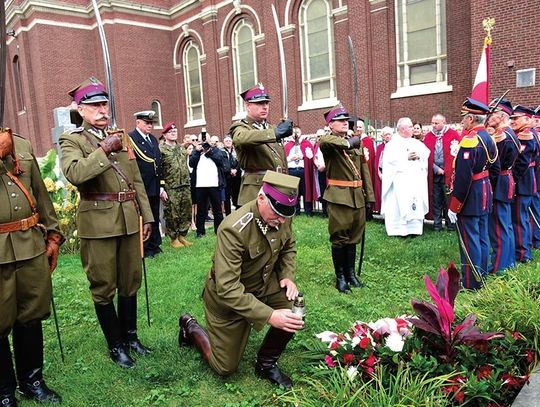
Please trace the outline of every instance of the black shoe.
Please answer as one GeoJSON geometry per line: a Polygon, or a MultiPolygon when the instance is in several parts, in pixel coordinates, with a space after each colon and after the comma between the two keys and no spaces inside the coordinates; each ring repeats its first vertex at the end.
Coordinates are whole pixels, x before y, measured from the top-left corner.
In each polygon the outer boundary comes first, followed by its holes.
{"type": "Polygon", "coordinates": [[[14,394],[9,394],[11,395],[1,395],[0,398],[0,406],[3,407],[17,407],[18,405],[17,401],[14,394]]]}
{"type": "Polygon", "coordinates": [[[258,365],[255,366],[255,374],[260,378],[266,379],[275,384],[282,386],[286,389],[290,389],[293,385],[291,379],[280,370],[276,364],[272,365],[272,366],[264,368],[258,365]]]}
{"type": "Polygon", "coordinates": [[[129,369],[135,367],[135,362],[129,355],[125,349],[122,345],[119,345],[109,350],[110,358],[118,365],[123,368],[129,369]]]}
{"type": "Polygon", "coordinates": [[[152,353],[151,349],[148,348],[143,345],[142,344],[139,339],[135,339],[137,340],[129,340],[127,343],[128,348],[141,356],[145,356],[150,354],[152,353]]]}
{"type": "Polygon", "coordinates": [[[54,403],[56,404],[61,403],[61,397],[55,392],[48,387],[43,380],[36,380],[32,383],[20,382],[19,385],[19,391],[22,395],[26,397],[42,403],[46,402],[49,403],[54,403]]]}

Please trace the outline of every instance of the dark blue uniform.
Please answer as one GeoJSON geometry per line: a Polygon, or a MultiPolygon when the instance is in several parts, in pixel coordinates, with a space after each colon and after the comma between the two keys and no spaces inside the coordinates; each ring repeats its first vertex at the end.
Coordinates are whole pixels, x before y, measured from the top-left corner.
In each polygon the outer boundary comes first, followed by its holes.
{"type": "Polygon", "coordinates": [[[135,153],[138,165],[151,208],[154,219],[152,226],[152,232],[150,238],[144,242],[144,257],[152,256],[161,252],[160,245],[162,240],[159,228],[160,187],[162,178],[162,172],[161,155],[158,142],[153,136],[149,134],[150,142],[146,141],[136,128],[128,133],[132,141],[133,149],[135,153]]]}
{"type": "Polygon", "coordinates": [[[509,127],[497,129],[494,138],[496,142],[498,153],[498,160],[500,164],[500,171],[499,176],[494,179],[493,202],[493,209],[489,217],[489,235],[491,247],[491,263],[489,267],[489,273],[497,273],[511,267],[515,267],[515,246],[514,233],[512,225],[511,207],[515,194],[515,183],[512,172],[512,168],[520,152],[520,143],[514,131],[509,127]]]}
{"type": "Polygon", "coordinates": [[[483,279],[487,275],[488,269],[489,248],[488,233],[488,216],[492,207],[492,188],[489,176],[496,177],[500,169],[500,164],[497,159],[497,147],[483,125],[478,125],[469,131],[467,135],[463,137],[458,154],[455,160],[455,176],[452,195],[449,209],[458,214],[457,219],[458,231],[461,235],[467,254],[460,244],[462,284],[465,288],[474,289],[481,288],[483,279]],[[475,273],[470,265],[470,261],[474,265],[475,273]]]}
{"type": "MultiPolygon", "coordinates": [[[[532,198],[531,210],[532,242],[533,248],[540,249],[540,226],[539,228],[540,220],[540,190],[538,190],[540,186],[540,154],[536,154],[536,158],[535,171],[536,179],[537,191],[536,195],[532,198]]],[[[533,133],[540,152],[540,127],[536,127],[538,128],[533,129],[533,133]]]]}
{"type": "Polygon", "coordinates": [[[512,207],[512,217],[515,239],[515,256],[517,261],[524,262],[529,262],[532,258],[532,233],[530,221],[529,211],[533,198],[537,192],[537,184],[535,171],[536,163],[539,152],[539,147],[530,128],[525,127],[517,133],[519,139],[521,143],[521,152],[517,159],[513,169],[513,174],[516,181],[516,197],[512,207]]]}

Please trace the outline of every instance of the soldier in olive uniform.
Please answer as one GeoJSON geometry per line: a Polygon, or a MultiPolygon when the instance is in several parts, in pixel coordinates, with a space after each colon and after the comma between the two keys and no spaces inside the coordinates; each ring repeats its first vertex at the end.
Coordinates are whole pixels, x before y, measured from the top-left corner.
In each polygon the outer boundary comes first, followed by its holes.
{"type": "Polygon", "coordinates": [[[0,129],[0,347],[0,406],[17,406],[15,391],[18,381],[20,393],[39,402],[49,402],[58,403],[62,400],[59,395],[47,387],[43,379],[43,342],[42,321],[50,316],[50,305],[52,292],[51,275],[56,266],[59,248],[63,241],[55,211],[40,174],[39,168],[29,142],[18,136],[13,137],[11,129],[0,129]],[[13,345],[16,367],[16,380],[8,336],[13,329],[13,345]]]}
{"type": "Polygon", "coordinates": [[[207,330],[203,329],[191,315],[187,314],[180,317],[179,344],[194,344],[210,367],[220,375],[228,375],[236,371],[246,346],[251,327],[260,330],[267,324],[271,326],[258,352],[255,370],[256,375],[288,388],[292,386],[290,378],[281,372],[276,364],[278,359],[295,332],[303,327],[302,317],[291,312],[292,300],[299,294],[294,281],[296,248],[290,218],[295,214],[299,179],[285,174],[268,171],[264,177],[262,186],[256,199],[246,204],[224,219],[219,229],[212,267],[206,281],[203,297],[207,330]]]}
{"type": "Polygon", "coordinates": [[[350,285],[357,287],[362,286],[355,274],[356,254],[356,245],[362,240],[366,217],[366,206],[370,206],[375,200],[369,169],[362,153],[360,137],[356,136],[347,138],[348,122],[349,115],[344,107],[340,105],[325,113],[325,119],[332,134],[321,136],[320,145],[326,166],[327,182],[324,198],[328,203],[328,227],[332,249],[332,256],[336,277],[336,288],[343,293],[350,292],[350,285]]]}
{"type": "Polygon", "coordinates": [[[171,240],[171,244],[172,248],[188,247],[192,245],[186,238],[191,222],[191,209],[190,176],[187,161],[186,151],[184,147],[177,143],[178,131],[175,123],[172,122],[165,125],[162,132],[165,141],[160,147],[163,177],[165,193],[163,198],[165,207],[164,210],[167,232],[171,240]]]}
{"type": "Polygon", "coordinates": [[[263,177],[267,170],[273,170],[278,172],[287,173],[287,161],[281,140],[292,135],[292,120],[284,120],[275,127],[268,124],[267,119],[269,111],[270,97],[265,88],[260,84],[241,93],[246,111],[246,118],[233,124],[228,132],[233,139],[234,146],[240,166],[244,171],[238,202],[241,206],[256,198],[262,183],[263,177]]]}
{"type": "Polygon", "coordinates": [[[111,359],[121,367],[129,368],[134,366],[134,362],[128,353],[128,349],[140,355],[147,355],[150,351],[140,343],[136,332],[137,306],[137,292],[141,285],[140,216],[144,224],[142,232],[144,241],[150,236],[153,218],[136,160],[131,153],[129,141],[125,147],[118,133],[107,133],[109,114],[108,94],[103,84],[91,77],[69,93],[73,98],[83,119],[81,127],[63,134],[59,140],[62,155],[61,159],[62,169],[67,179],[79,189],[81,200],[77,213],[78,234],[81,240],[81,261],[88,278],[97,316],[107,342],[111,359]],[[118,315],[112,301],[118,291],[118,315]]]}

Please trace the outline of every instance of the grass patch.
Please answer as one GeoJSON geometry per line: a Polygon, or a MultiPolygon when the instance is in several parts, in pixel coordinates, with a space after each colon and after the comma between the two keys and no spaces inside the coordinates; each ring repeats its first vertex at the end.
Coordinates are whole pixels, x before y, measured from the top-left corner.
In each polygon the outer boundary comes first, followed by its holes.
{"type": "MultiPolygon", "coordinates": [[[[171,249],[167,238],[163,244],[164,254],[146,262],[147,266],[152,322],[151,327],[147,327],[143,288],[139,293],[139,335],[143,343],[155,350],[151,356],[138,359],[135,369],[125,371],[117,367],[109,360],[105,341],[96,319],[85,275],[77,255],[62,255],[53,277],[55,300],[60,322],[66,362],[61,361],[52,317],[44,323],[45,337],[46,377],[48,384],[62,395],[66,406],[247,406],[291,405],[279,397],[283,392],[265,381],[257,379],[253,373],[254,358],[264,334],[253,331],[238,372],[227,378],[218,377],[202,361],[198,353],[190,348],[179,349],[177,343],[179,314],[188,311],[204,324],[201,292],[211,261],[216,239],[210,228],[205,238],[196,240],[191,248],[171,249]]],[[[434,279],[440,266],[459,261],[457,237],[452,233],[434,233],[427,225],[424,235],[414,238],[386,237],[383,223],[376,221],[368,223],[362,279],[368,286],[346,295],[339,294],[334,287],[335,282],[328,238],[326,219],[302,217],[294,219],[298,253],[297,285],[305,293],[307,311],[306,328],[297,334],[280,361],[280,365],[298,383],[294,391],[303,392],[306,375],[302,368],[305,362],[301,354],[303,341],[324,330],[341,331],[357,320],[369,321],[388,316],[393,317],[411,311],[410,298],[426,298],[422,276],[427,273],[434,279]]]]}

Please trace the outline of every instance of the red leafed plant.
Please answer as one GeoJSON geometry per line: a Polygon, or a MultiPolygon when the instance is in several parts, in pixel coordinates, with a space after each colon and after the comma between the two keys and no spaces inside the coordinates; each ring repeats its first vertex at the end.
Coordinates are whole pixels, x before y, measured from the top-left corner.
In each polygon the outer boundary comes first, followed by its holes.
{"type": "Polygon", "coordinates": [[[460,275],[454,264],[450,263],[447,271],[441,266],[435,286],[427,274],[424,278],[426,287],[434,304],[413,299],[411,302],[417,316],[408,319],[415,327],[427,333],[434,334],[434,338],[430,335],[426,335],[434,347],[439,347],[440,357],[443,361],[450,361],[454,359],[457,351],[456,346],[463,344],[476,344],[504,336],[504,334],[496,332],[481,333],[475,325],[476,315],[471,313],[459,324],[454,324],[455,317],[454,310],[454,301],[460,288],[460,275]]]}

